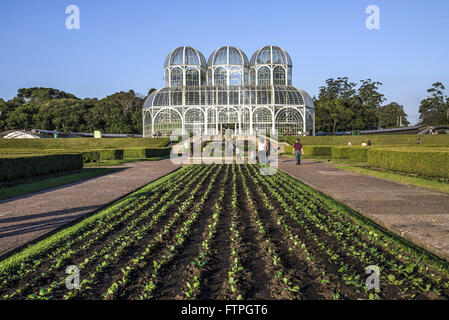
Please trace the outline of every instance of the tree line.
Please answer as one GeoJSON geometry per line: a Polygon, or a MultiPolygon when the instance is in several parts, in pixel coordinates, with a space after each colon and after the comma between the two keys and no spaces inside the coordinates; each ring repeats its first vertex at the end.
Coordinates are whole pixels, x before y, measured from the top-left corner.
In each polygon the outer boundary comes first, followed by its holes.
{"type": "MultiPolygon", "coordinates": [[[[138,134],[142,132],[142,107],[146,97],[131,90],[126,92],[117,92],[102,99],[92,98],[81,99],[72,94],[52,88],[45,88],[36,87],[19,89],[16,96],[7,102],[0,98],[0,131],[35,128],[65,132],[71,131],[88,132],[99,130],[105,133],[123,133],[138,134]]],[[[349,81],[347,77],[326,79],[324,86],[320,87],[318,96],[314,98],[316,117],[316,132],[328,132],[390,128],[409,125],[403,106],[395,102],[384,104],[386,100],[380,89],[382,83],[373,81],[369,79],[360,81],[359,85],[349,81]]],[[[444,94],[445,88],[442,83],[436,82],[427,91],[428,97],[421,101],[419,108],[420,118],[420,124],[427,125],[449,125],[449,98],[444,94]]],[[[152,93],[155,89],[151,89],[148,94],[152,93]]]]}
{"type": "MultiPolygon", "coordinates": [[[[0,131],[20,129],[29,129],[33,128],[66,132],[91,132],[98,130],[107,133],[123,133],[138,134],[142,132],[142,107],[146,97],[136,93],[132,90],[125,92],[117,92],[102,99],[92,98],[81,99],[69,93],[51,88],[41,88],[35,87],[19,89],[17,95],[9,101],[0,100],[0,131]]],[[[156,90],[152,88],[148,94],[156,90]]]]}
{"type": "MultiPolygon", "coordinates": [[[[359,130],[365,130],[381,128],[391,128],[410,125],[403,106],[396,102],[392,102],[384,104],[386,100],[384,96],[379,90],[383,83],[372,81],[371,79],[361,80],[359,85],[351,81],[346,77],[336,79],[332,78],[325,80],[326,85],[321,87],[318,96],[314,98],[316,114],[316,131],[321,132],[329,132],[359,130]]],[[[431,88],[427,90],[428,97],[422,101],[419,107],[420,119],[419,125],[444,125],[449,124],[449,99],[444,93],[445,88],[442,83],[438,82],[433,84],[431,88]]]]}

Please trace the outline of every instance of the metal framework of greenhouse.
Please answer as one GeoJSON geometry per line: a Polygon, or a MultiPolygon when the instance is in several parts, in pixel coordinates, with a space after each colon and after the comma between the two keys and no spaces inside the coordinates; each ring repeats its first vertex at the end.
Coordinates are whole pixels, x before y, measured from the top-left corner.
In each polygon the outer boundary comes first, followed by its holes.
{"type": "Polygon", "coordinates": [[[146,99],[143,109],[143,137],[164,136],[175,134],[220,134],[226,129],[232,129],[238,134],[252,134],[256,133],[286,135],[296,135],[300,132],[315,135],[315,115],[313,101],[305,91],[292,86],[292,65],[290,57],[283,49],[273,46],[267,46],[256,51],[250,63],[243,51],[234,47],[223,47],[214,51],[207,62],[199,51],[190,47],[180,47],[170,52],[165,62],[165,87],[154,92],[146,99]]]}

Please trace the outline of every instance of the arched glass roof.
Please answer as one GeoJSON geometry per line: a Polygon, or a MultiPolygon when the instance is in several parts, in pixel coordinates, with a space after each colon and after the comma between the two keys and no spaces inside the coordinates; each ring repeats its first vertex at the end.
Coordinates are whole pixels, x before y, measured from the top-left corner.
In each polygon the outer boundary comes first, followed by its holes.
{"type": "Polygon", "coordinates": [[[210,56],[208,60],[209,66],[220,65],[240,65],[249,66],[249,62],[247,57],[245,53],[241,50],[237,48],[229,46],[224,46],[214,51],[210,56]]]}
{"type": "Polygon", "coordinates": [[[256,51],[251,58],[251,66],[259,65],[264,64],[279,64],[286,65],[291,67],[292,63],[291,59],[288,53],[283,49],[279,47],[269,45],[271,46],[266,46],[256,51]]]}
{"type": "Polygon", "coordinates": [[[187,46],[182,46],[184,47],[179,47],[171,51],[168,55],[165,61],[164,67],[179,65],[202,66],[206,67],[206,61],[202,53],[195,49],[191,47],[187,46]]]}
{"type": "Polygon", "coordinates": [[[304,90],[296,88],[292,86],[252,86],[236,87],[231,91],[224,89],[218,89],[214,86],[206,87],[171,88],[169,87],[154,91],[146,100],[143,109],[154,107],[174,107],[179,106],[182,101],[182,94],[189,95],[196,95],[193,103],[187,103],[187,105],[212,105],[216,106],[220,105],[249,106],[263,105],[290,106],[314,108],[313,100],[304,90]],[[241,99],[233,100],[233,96],[238,97],[241,99]],[[219,101],[227,101],[224,104],[219,101]]]}

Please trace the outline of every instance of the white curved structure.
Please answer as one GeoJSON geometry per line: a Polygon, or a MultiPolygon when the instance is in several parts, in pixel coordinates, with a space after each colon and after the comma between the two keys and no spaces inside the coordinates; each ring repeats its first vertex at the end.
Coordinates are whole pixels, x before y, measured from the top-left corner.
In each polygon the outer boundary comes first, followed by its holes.
{"type": "Polygon", "coordinates": [[[234,129],[237,134],[252,134],[257,132],[265,134],[296,135],[301,132],[315,135],[315,115],[313,101],[305,91],[292,86],[292,60],[286,51],[276,46],[266,46],[256,51],[249,62],[244,52],[238,48],[227,46],[215,50],[210,56],[207,63],[204,57],[198,50],[188,46],[177,48],[170,52],[165,61],[165,87],[154,92],[146,99],[143,108],[143,137],[151,137],[158,135],[166,136],[173,133],[182,134],[220,134],[225,129],[234,129]]]}

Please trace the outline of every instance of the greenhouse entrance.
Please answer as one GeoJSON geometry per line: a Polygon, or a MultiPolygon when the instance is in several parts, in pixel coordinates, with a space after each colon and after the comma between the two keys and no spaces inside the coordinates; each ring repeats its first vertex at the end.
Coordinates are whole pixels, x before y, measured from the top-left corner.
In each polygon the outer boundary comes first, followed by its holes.
{"type": "Polygon", "coordinates": [[[225,134],[226,130],[228,129],[232,129],[234,133],[237,133],[238,129],[238,123],[220,123],[220,130],[221,134],[225,134]]]}

